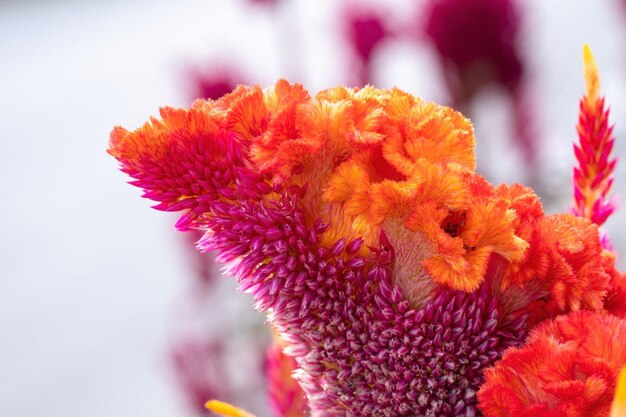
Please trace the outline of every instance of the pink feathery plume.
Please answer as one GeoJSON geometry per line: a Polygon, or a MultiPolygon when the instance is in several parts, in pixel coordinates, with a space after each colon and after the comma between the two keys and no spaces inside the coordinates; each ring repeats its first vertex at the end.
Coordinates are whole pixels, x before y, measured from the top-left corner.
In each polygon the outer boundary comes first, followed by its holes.
{"type": "Polygon", "coordinates": [[[574,214],[588,219],[601,226],[614,211],[616,207],[615,201],[609,195],[614,179],[614,172],[617,160],[611,157],[611,152],[614,146],[613,126],[608,123],[609,110],[605,108],[604,98],[599,96],[600,83],[597,66],[589,47],[585,44],[584,53],[584,63],[586,86],[586,92],[580,102],[579,119],[577,129],[580,143],[573,146],[578,165],[574,170],[573,176],[574,188],[574,203],[572,210],[574,214]]]}

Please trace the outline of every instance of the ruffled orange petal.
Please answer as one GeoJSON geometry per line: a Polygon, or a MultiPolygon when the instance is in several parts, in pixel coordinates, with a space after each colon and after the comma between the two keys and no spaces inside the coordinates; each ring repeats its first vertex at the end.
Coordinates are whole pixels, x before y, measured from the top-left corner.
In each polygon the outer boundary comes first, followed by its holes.
{"type": "Polygon", "coordinates": [[[602,309],[604,299],[608,292],[614,260],[613,256],[602,248],[599,238],[598,227],[586,219],[569,214],[548,216],[541,224],[542,239],[549,249],[550,259],[546,277],[551,286],[551,293],[560,309],[564,311],[586,308],[596,310],[602,309]]]}

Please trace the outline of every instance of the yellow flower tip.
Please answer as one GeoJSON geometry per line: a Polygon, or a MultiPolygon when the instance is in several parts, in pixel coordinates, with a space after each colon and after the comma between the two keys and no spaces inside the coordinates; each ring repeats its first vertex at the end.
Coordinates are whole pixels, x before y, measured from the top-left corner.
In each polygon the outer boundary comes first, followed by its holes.
{"type": "Polygon", "coordinates": [[[615,397],[612,405],[610,417],[626,417],[626,365],[621,371],[618,377],[617,385],[616,390],[615,397]]]}
{"type": "Polygon", "coordinates": [[[230,417],[255,417],[254,415],[247,412],[246,411],[227,403],[221,401],[215,400],[210,400],[205,403],[205,407],[209,410],[221,416],[230,417]]]}
{"type": "Polygon", "coordinates": [[[600,84],[598,68],[595,60],[592,53],[591,49],[588,44],[585,44],[583,48],[583,56],[584,74],[586,86],[586,93],[587,97],[591,100],[596,100],[599,95],[600,84]]]}

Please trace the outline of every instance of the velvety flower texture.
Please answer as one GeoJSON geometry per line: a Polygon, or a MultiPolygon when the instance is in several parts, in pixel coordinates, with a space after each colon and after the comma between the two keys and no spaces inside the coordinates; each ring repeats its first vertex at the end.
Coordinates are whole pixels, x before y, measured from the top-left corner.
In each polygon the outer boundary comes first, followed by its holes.
{"type": "MultiPolygon", "coordinates": [[[[587,312],[578,312],[543,323],[534,330],[523,348],[508,351],[497,367],[486,371],[486,382],[479,393],[481,409],[489,416],[502,417],[542,416],[549,417],[574,417],[609,416],[619,372],[626,362],[626,350],[623,345],[626,340],[626,321],[612,315],[587,312]]],[[[620,417],[626,414],[626,408],[622,404],[621,412],[620,417]]]]}
{"type": "Polygon", "coordinates": [[[531,323],[573,310],[603,310],[606,297],[613,289],[614,257],[601,247],[597,226],[572,214],[546,216],[532,190],[519,185],[494,187],[476,173],[472,124],[452,109],[421,100],[399,90],[333,88],[311,97],[301,86],[281,81],[266,89],[242,86],[217,101],[198,100],[188,109],[162,108],[160,120],[155,118],[132,133],[118,126],[112,131],[109,151],[147,197],[157,202],[155,209],[183,212],[176,228],[203,230],[204,236],[197,244],[202,251],[215,250],[239,283],[240,289],[253,295],[258,309],[264,312],[287,345],[285,350],[299,364],[295,374],[306,395],[311,416],[479,416],[476,395],[484,379],[484,369],[493,365],[508,348],[522,345],[531,323]]]}

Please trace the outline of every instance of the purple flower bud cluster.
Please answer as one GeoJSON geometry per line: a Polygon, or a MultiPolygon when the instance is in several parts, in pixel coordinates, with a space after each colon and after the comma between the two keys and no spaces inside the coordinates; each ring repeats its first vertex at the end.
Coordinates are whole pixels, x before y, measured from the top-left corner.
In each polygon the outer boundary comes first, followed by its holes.
{"type": "Polygon", "coordinates": [[[220,261],[226,262],[239,281],[241,290],[255,295],[257,309],[269,312],[269,318],[289,343],[288,353],[296,357],[300,366],[298,377],[306,393],[313,416],[395,416],[408,415],[443,416],[478,415],[475,394],[482,380],[482,370],[496,361],[506,348],[522,343],[525,319],[505,320],[497,300],[486,286],[474,293],[443,290],[421,310],[411,309],[400,288],[392,283],[391,268],[394,260],[392,248],[382,233],[379,248],[370,248],[371,255],[361,256],[362,239],[340,240],[328,248],[320,246],[320,239],[327,227],[320,219],[309,226],[298,207],[300,190],[293,188],[271,203],[250,199],[231,203],[221,202],[214,204],[214,215],[206,222],[210,230],[198,244],[202,250],[218,250],[220,261]]]}

